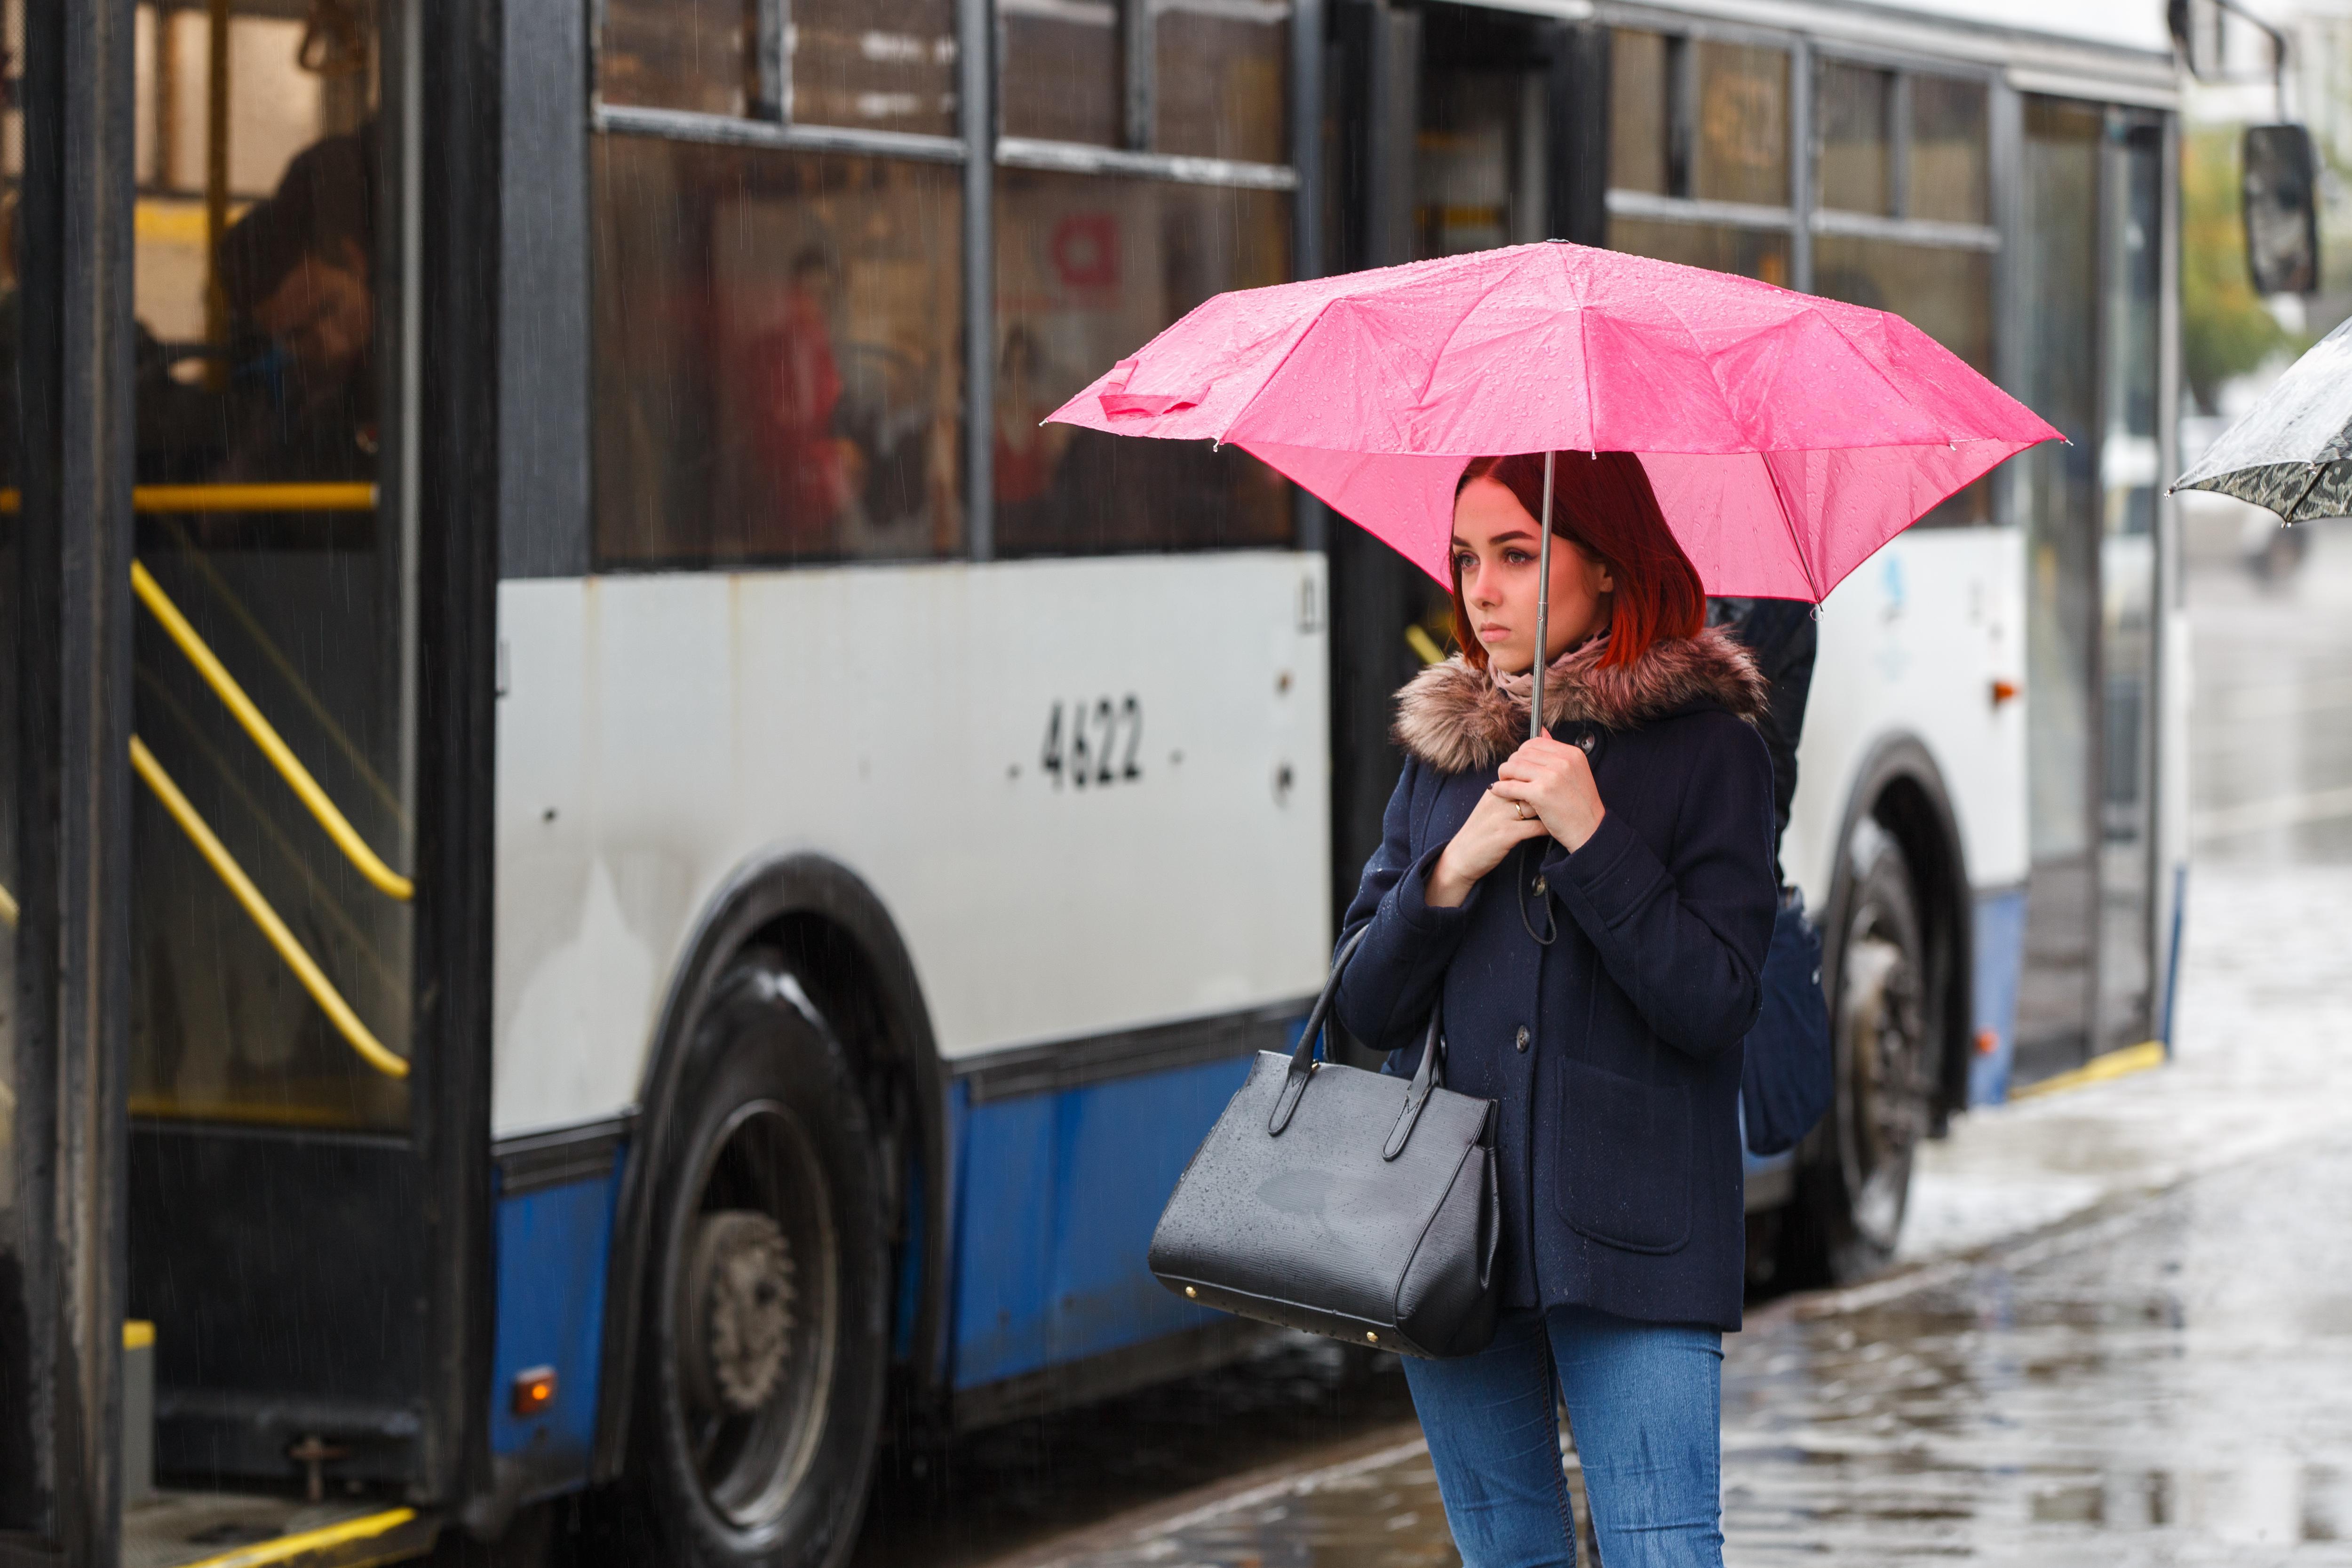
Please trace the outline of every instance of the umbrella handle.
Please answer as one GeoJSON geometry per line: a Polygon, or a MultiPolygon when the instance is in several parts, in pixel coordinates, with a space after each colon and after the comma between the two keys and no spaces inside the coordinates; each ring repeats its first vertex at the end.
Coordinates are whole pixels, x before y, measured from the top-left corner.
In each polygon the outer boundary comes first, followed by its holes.
{"type": "Polygon", "coordinates": [[[1548,661],[1548,619],[1554,482],[1555,450],[1546,449],[1538,552],[1538,592],[1536,657],[1532,668],[1529,740],[1539,737],[1546,731],[1543,721],[1545,673],[1548,661]]]}

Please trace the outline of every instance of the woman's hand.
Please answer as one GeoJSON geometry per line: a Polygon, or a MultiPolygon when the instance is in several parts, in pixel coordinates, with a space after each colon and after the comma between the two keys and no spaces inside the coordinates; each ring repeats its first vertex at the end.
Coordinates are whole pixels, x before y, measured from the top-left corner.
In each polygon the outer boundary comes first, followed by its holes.
{"type": "Polygon", "coordinates": [[[1473,885],[1496,868],[1520,843],[1544,836],[1547,827],[1530,805],[1523,816],[1516,805],[1491,790],[1483,796],[1431,869],[1424,889],[1424,903],[1433,908],[1458,908],[1466,899],[1473,885]]]}
{"type": "Polygon", "coordinates": [[[1605,811],[1584,752],[1544,734],[1528,741],[1500,766],[1492,796],[1509,802],[1521,803],[1540,820],[1544,830],[1570,852],[1580,848],[1601,824],[1605,811]]]}

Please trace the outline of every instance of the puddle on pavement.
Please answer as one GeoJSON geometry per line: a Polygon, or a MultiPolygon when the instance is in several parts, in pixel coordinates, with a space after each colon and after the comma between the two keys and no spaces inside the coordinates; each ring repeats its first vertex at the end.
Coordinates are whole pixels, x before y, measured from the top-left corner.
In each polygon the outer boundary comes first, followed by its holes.
{"type": "MultiPolygon", "coordinates": [[[[2352,1144],[2305,1149],[2203,1178],[2123,1215],[2095,1220],[2027,1265],[1988,1264],[1917,1295],[1831,1318],[1775,1317],[1733,1342],[1726,1364],[1726,1521],[1728,1561],[1889,1564],[1962,1557],[1993,1563],[2352,1562],[2352,1144]]],[[[1417,1455],[1370,1469],[1305,1479],[1307,1489],[1192,1521],[1142,1541],[1086,1542],[1067,1568],[1415,1568],[1455,1563],[1427,1460],[1417,1455]]]]}
{"type": "Polygon", "coordinates": [[[956,1568],[1000,1559],[1119,1514],[1309,1452],[1412,1422],[1410,1394],[1394,1359],[1300,1336],[1285,1336],[1252,1361],[1099,1405],[966,1435],[941,1451],[907,1447],[886,1454],[853,1568],[956,1568]]]}

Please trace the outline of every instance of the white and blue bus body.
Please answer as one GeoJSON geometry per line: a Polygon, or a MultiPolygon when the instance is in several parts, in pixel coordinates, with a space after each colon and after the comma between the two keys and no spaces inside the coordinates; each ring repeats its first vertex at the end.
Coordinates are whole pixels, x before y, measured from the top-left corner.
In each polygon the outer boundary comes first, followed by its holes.
{"type": "MultiPolygon", "coordinates": [[[[155,1465],[173,1487],[297,1492],[310,1479],[492,1537],[541,1500],[606,1485],[639,1491],[681,1561],[828,1565],[846,1552],[888,1399],[914,1430],[948,1431],[1135,1387],[1240,1354],[1255,1331],[1170,1296],[1143,1268],[1159,1205],[1255,1051],[1293,1043],[1397,773],[1389,703],[1444,629],[1426,578],[1241,455],[1039,426],[1076,387],[1216,290],[1551,237],[1646,252],[1903,311],[2052,419],[2074,443],[2021,457],[1866,562],[1824,605],[1784,867],[1823,927],[1841,1104],[1798,1152],[1748,1167],[1754,1258],[1788,1278],[1850,1276],[1892,1255],[1916,1142],[2007,1086],[2165,1038],[2184,857],[2180,585],[2168,502],[2178,355],[2175,73],[2159,9],[1515,0],[1511,5],[1296,0],[762,0],[698,31],[665,0],[408,3],[313,39],[272,0],[228,0],[238,142],[199,158],[205,16],[175,7],[82,40],[137,113],[38,92],[8,113],[83,130],[4,144],[119,195],[118,210],[26,206],[26,289],[62,289],[53,241],[129,302],[48,395],[122,470],[77,490],[34,447],[7,482],[29,530],[79,528],[110,574],[132,556],[397,872],[368,870],[149,599],[128,636],[89,629],[90,722],[138,732],[153,766],[90,795],[98,840],[131,847],[89,907],[121,913],[112,934],[10,962],[57,976],[126,943],[127,993],[89,992],[121,1072],[78,1079],[37,1048],[0,1057],[10,1106],[57,1101],[124,1131],[118,1230],[73,1319],[153,1323],[155,1465]],[[228,226],[275,211],[289,170],[335,166],[365,202],[309,208],[310,268],[372,311],[371,349],[334,403],[293,395],[329,362],[219,274],[228,226]],[[313,420],[309,447],[238,433],[251,408],[313,420]]],[[[0,1331],[0,1369],[52,1367],[108,1409],[115,1351],[0,1331]]],[[[0,1194],[0,1263],[57,1246],[45,1164],[0,1194]]],[[[64,872],[0,858],[10,910],[51,908],[64,872]]],[[[79,777],[24,731],[12,801],[79,777]]],[[[0,1532],[51,1540],[56,1510],[0,1488],[0,1532]]],[[[68,1321],[39,1267],[11,1285],[36,1326],[68,1321]]],[[[33,80],[66,82],[39,33],[33,80]]]]}

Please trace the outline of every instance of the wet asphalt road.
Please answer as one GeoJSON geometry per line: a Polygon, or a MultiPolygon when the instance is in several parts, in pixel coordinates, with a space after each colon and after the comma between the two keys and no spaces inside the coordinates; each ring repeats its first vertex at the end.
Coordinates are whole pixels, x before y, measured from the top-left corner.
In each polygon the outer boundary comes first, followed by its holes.
{"type": "MultiPolygon", "coordinates": [[[[1923,1161],[1902,1265],[1881,1282],[1763,1304],[1726,1347],[1725,1519],[1729,1562],[2197,1564],[2352,1562],[2352,1064],[2338,1045],[2352,1019],[2352,966],[2341,959],[2352,923],[2352,524],[2320,525],[2294,574],[2263,582],[2236,560],[2234,514],[2189,520],[2197,715],[2189,734],[2194,864],[2178,1062],[2156,1073],[1969,1117],[1923,1161]]],[[[942,1452],[895,1455],[875,1497],[856,1568],[1412,1567],[1456,1563],[1402,1380],[1392,1366],[1298,1340],[1250,1364],[1094,1408],[971,1436],[942,1452]]]]}

